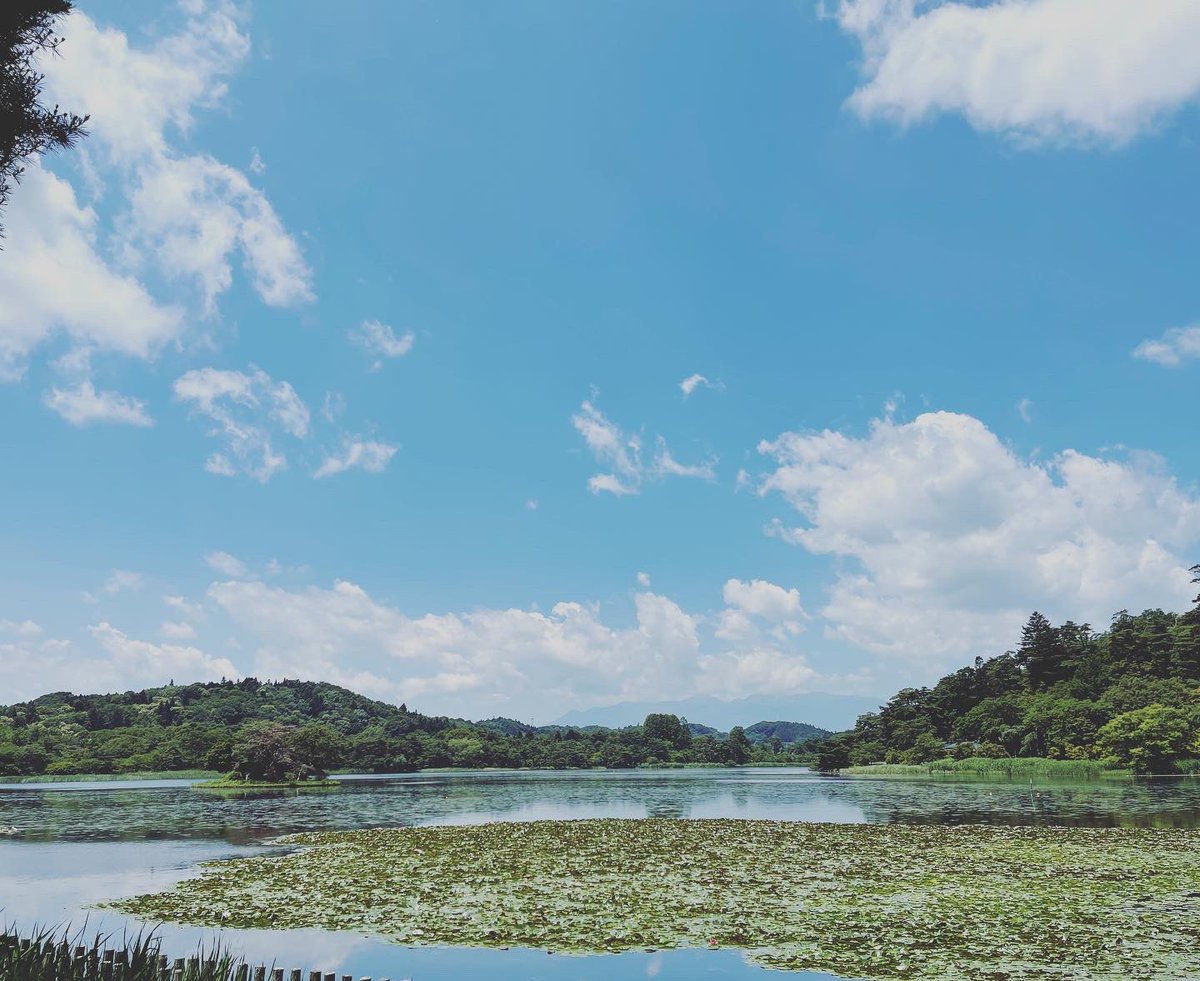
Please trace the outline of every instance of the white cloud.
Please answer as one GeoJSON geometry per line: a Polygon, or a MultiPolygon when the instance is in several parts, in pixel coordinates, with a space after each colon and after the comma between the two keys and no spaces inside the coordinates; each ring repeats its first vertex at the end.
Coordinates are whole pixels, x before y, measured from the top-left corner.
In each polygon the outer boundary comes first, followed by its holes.
{"type": "Polygon", "coordinates": [[[651,585],[651,578],[647,573],[639,571],[636,576],[638,584],[648,589],[651,585]]]}
{"type": "Polygon", "coordinates": [[[6,246],[0,273],[0,381],[21,377],[29,356],[40,345],[56,334],[67,335],[72,341],[142,359],[152,359],[165,342],[175,337],[183,326],[180,308],[158,303],[134,277],[111,268],[99,254],[97,212],[79,204],[71,185],[34,163],[29,165],[18,191],[14,193],[6,213],[6,246]]]}
{"type": "Polygon", "coordinates": [[[261,156],[257,147],[253,147],[249,167],[250,171],[256,175],[261,175],[266,172],[267,167],[261,156]]]}
{"type": "Polygon", "coordinates": [[[864,118],[885,118],[907,125],[944,113],[960,113],[977,129],[1011,134],[1025,140],[1058,142],[1072,139],[1120,146],[1200,94],[1200,6],[1191,0],[1155,0],[1151,3],[1132,3],[1127,0],[995,0],[973,4],[940,0],[840,0],[836,8],[839,24],[863,43],[865,81],[848,102],[864,118]]]}
{"type": "Polygon", "coordinates": [[[227,552],[218,550],[207,554],[205,560],[209,567],[220,574],[233,579],[244,579],[251,576],[251,572],[248,566],[241,560],[227,552]]]}
{"type": "Polygon", "coordinates": [[[191,602],[184,597],[176,595],[164,595],[162,598],[163,603],[180,614],[191,619],[199,618],[203,612],[201,605],[196,603],[191,602]]]}
{"type": "Polygon", "coordinates": [[[1033,422],[1033,409],[1034,403],[1028,398],[1023,398],[1017,403],[1016,407],[1019,415],[1024,422],[1029,423],[1033,422]]]}
{"type": "MultiPolygon", "coordinates": [[[[182,153],[175,145],[177,135],[187,135],[197,111],[221,105],[228,91],[228,77],[243,63],[251,47],[231,2],[185,2],[182,28],[146,44],[132,43],[122,31],[103,28],[77,10],[60,24],[66,40],[58,56],[42,59],[47,99],[90,116],[89,137],[73,157],[83,166],[85,187],[99,207],[81,203],[70,183],[32,162],[6,216],[7,244],[0,281],[0,380],[20,377],[35,349],[57,335],[66,335],[73,343],[144,360],[153,359],[168,342],[179,342],[192,319],[186,316],[192,294],[203,311],[212,313],[217,296],[231,285],[230,257],[238,252],[251,284],[263,301],[274,306],[311,300],[311,275],[296,245],[265,198],[240,171],[201,153],[182,153]],[[157,298],[146,284],[150,271],[195,287],[192,291],[157,298]],[[115,216],[103,228],[98,213],[115,216]]],[[[126,422],[137,418],[125,405],[126,422]]]]}
{"type": "Polygon", "coordinates": [[[107,622],[102,622],[88,628],[89,634],[111,658],[111,662],[103,666],[103,673],[138,683],[142,687],[165,683],[174,677],[190,681],[215,681],[223,677],[232,678],[240,677],[237,669],[228,659],[211,657],[196,647],[171,644],[156,644],[131,638],[107,622]]]}
{"type": "Polygon", "coordinates": [[[203,154],[184,157],[157,159],[140,167],[136,186],[130,191],[130,210],[123,228],[127,253],[141,268],[153,262],[170,278],[192,282],[198,288],[202,310],[207,314],[215,313],[217,298],[231,287],[233,279],[231,256],[240,252],[244,269],[261,300],[270,306],[288,306],[313,300],[309,272],[298,247],[263,194],[253,187],[242,172],[203,154]]]}
{"type": "Polygon", "coordinates": [[[153,421],[143,400],[111,391],[97,391],[91,381],[84,380],[73,388],[65,389],[54,387],[47,392],[44,398],[45,404],[73,425],[80,426],[92,423],[117,423],[145,427],[153,426],[153,421]]]}
{"type": "Polygon", "coordinates": [[[1200,359],[1200,325],[1181,328],[1168,329],[1159,339],[1149,339],[1142,342],[1133,352],[1134,357],[1154,362],[1167,367],[1179,367],[1185,360],[1200,359]]]}
{"type": "Polygon", "coordinates": [[[360,440],[350,439],[345,441],[340,453],[330,453],[314,473],[314,477],[318,479],[344,472],[356,468],[372,473],[381,473],[397,451],[397,446],[371,440],[360,440]]]}
{"type": "Polygon", "coordinates": [[[715,480],[717,459],[711,458],[699,464],[687,465],[682,464],[675,460],[670,453],[665,440],[659,436],[658,443],[658,454],[654,463],[654,472],[661,476],[675,476],[695,478],[710,481],[715,480]]]}
{"type": "Polygon", "coordinates": [[[643,445],[640,435],[625,433],[605,416],[591,401],[583,401],[579,412],[572,416],[572,423],[598,464],[612,468],[612,472],[596,474],[589,479],[588,487],[594,495],[604,492],[619,496],[637,494],[647,479],[674,476],[714,480],[717,461],[714,457],[700,464],[690,465],[681,464],[672,457],[663,438],[657,438],[657,453],[649,464],[644,463],[642,455],[643,445]]]}
{"type": "Polygon", "coordinates": [[[19,637],[28,638],[39,636],[43,633],[43,628],[34,621],[27,619],[19,622],[6,619],[0,619],[0,633],[15,635],[19,637]]]}
{"type": "Polygon", "coordinates": [[[164,621],[160,626],[159,632],[164,637],[170,640],[190,640],[195,638],[196,632],[193,626],[189,623],[185,621],[164,621]]]}
{"type": "Polygon", "coordinates": [[[1057,619],[1073,618],[1103,625],[1118,608],[1185,608],[1191,599],[1183,556],[1200,541],[1200,501],[1163,471],[1162,464],[1145,453],[1122,460],[1102,459],[1067,450],[1044,464],[1019,458],[977,419],[939,411],[905,423],[877,419],[863,438],[836,432],[786,433],[759,448],[777,467],[761,481],[760,494],[780,493],[805,519],[800,527],[773,526],[773,533],[816,554],[831,555],[850,563],[840,572],[822,612],[833,634],[868,650],[946,665],[975,654],[1000,652],[1011,645],[1024,619],[1036,608],[1057,619]]]}
{"type": "MultiPolygon", "coordinates": [[[[800,653],[766,635],[751,650],[708,637],[708,616],[686,612],[670,598],[647,591],[634,596],[634,621],[630,626],[612,627],[601,618],[599,606],[577,602],[557,602],[549,613],[518,609],[478,609],[467,612],[410,616],[370,596],[361,586],[339,581],[331,588],[286,589],[259,582],[213,583],[207,595],[245,632],[258,640],[253,669],[261,675],[319,678],[435,712],[473,715],[506,714],[521,718],[545,714],[547,706],[591,704],[655,697],[668,689],[682,698],[701,691],[722,694],[836,689],[840,681],[817,675],[800,653]]],[[[767,590],[748,582],[746,603],[753,605],[767,590]]],[[[780,599],[763,605],[772,616],[780,610],[780,599]]],[[[793,611],[797,606],[785,598],[781,606],[793,611]]]]}
{"type": "Polygon", "coordinates": [[[528,511],[536,511],[539,507],[539,500],[530,498],[525,503],[525,509],[528,511]]]}
{"type": "Polygon", "coordinates": [[[113,569],[102,588],[102,593],[113,595],[122,592],[140,589],[145,578],[139,573],[127,570],[113,569]]]}
{"type": "Polygon", "coordinates": [[[276,382],[265,372],[253,366],[249,374],[238,371],[207,368],[190,370],[175,381],[173,388],[176,399],[188,403],[193,411],[207,417],[214,425],[209,434],[224,440],[224,450],[214,453],[206,463],[206,470],[220,475],[229,476],[244,473],[263,483],[287,465],[286,456],[273,447],[273,428],[279,428],[286,434],[301,440],[308,435],[310,416],[308,409],[287,381],[276,382]]]}
{"type": "Polygon", "coordinates": [[[787,589],[765,580],[755,580],[745,581],[730,578],[723,587],[723,599],[727,605],[774,623],[782,623],[802,619],[807,616],[801,604],[799,592],[795,588],[787,589]]]}
{"type": "Polygon", "coordinates": [[[685,400],[691,396],[697,389],[701,387],[713,389],[719,389],[724,386],[719,382],[711,382],[704,374],[695,373],[683,379],[679,384],[679,387],[685,400]]]}
{"type": "MultiPolygon", "coordinates": [[[[348,333],[349,338],[374,358],[395,358],[402,357],[410,352],[416,339],[414,333],[410,330],[397,337],[392,327],[377,320],[365,320],[356,328],[352,328],[348,333]]],[[[373,371],[382,368],[382,360],[376,360],[371,367],[373,371]]]]}

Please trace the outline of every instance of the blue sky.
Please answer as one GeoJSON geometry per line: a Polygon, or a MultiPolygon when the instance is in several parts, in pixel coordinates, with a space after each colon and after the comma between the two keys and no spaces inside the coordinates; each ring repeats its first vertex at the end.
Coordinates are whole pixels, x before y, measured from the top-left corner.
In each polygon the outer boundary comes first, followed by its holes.
{"type": "Polygon", "coordinates": [[[1009,646],[1031,608],[1100,625],[1121,606],[1185,608],[1200,541],[1194,414],[1199,355],[1195,172],[1200,14],[1193,4],[1044,1],[964,5],[878,0],[811,2],[347,3],[328,9],[190,2],[182,4],[81,2],[46,80],[49,97],[93,116],[85,145],[33,168],[11,201],[0,267],[0,509],[0,698],[246,674],[323,678],[430,711],[538,719],[623,699],[816,691],[882,695],[1009,646]]]}

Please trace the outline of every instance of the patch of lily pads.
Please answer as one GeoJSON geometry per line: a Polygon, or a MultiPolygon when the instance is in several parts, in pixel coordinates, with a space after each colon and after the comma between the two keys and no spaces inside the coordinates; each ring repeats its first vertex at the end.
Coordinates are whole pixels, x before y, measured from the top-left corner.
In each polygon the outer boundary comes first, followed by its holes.
{"type": "Polygon", "coordinates": [[[1148,979],[1174,981],[1200,977],[1200,834],[1187,830],[812,824],[763,821],[646,819],[565,821],[311,833],[280,839],[300,847],[288,853],[218,862],[169,892],[122,901],[115,907],[145,918],[235,928],[318,928],[367,932],[405,944],[519,946],[580,953],[680,947],[735,947],[765,966],[830,972],[846,978],[1016,981],[1020,979],[1148,979]]]}

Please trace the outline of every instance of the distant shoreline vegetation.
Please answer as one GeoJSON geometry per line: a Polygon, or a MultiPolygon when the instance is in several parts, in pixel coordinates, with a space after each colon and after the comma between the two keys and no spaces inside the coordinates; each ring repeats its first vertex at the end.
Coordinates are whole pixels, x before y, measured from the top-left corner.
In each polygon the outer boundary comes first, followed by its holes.
{"type": "MultiPolygon", "coordinates": [[[[900,774],[896,769],[879,770],[877,764],[924,768],[931,773],[1025,773],[1040,775],[1098,775],[1118,768],[1146,775],[1200,774],[1200,596],[1195,607],[1182,615],[1152,609],[1135,616],[1120,610],[1104,633],[1070,621],[1056,627],[1040,613],[1034,613],[1024,626],[1018,648],[944,676],[931,688],[905,688],[878,711],[860,716],[854,730],[829,737],[815,746],[820,771],[900,774]]],[[[1199,565],[1191,571],[1200,583],[1199,565]]]]}
{"type": "Polygon", "coordinates": [[[798,765],[813,763],[811,744],[831,733],[799,721],[764,721],[725,733],[664,713],[650,714],[641,725],[622,728],[554,726],[535,727],[502,717],[478,722],[431,716],[370,699],[331,684],[288,680],[266,683],[252,679],[181,685],[103,695],[50,694],[0,709],[0,780],[19,778],[64,781],[84,775],[126,780],[139,773],[161,778],[188,775],[211,779],[230,773],[262,783],[289,783],[335,772],[400,773],[429,769],[619,769],[643,766],[798,765]]]}

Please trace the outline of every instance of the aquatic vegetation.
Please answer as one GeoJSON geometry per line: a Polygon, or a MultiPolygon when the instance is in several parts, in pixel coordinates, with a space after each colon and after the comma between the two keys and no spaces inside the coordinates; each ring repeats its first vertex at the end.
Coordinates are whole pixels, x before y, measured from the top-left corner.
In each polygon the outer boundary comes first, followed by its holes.
{"type": "Polygon", "coordinates": [[[256,781],[243,781],[211,780],[191,784],[192,789],[218,791],[250,791],[276,789],[332,789],[340,787],[340,783],[334,780],[256,781]]]}
{"type": "Polygon", "coordinates": [[[543,822],[310,833],[280,839],[297,847],[292,852],[216,863],[170,892],[117,902],[114,907],[146,918],[243,928],[320,928],[371,932],[407,944],[526,946],[570,953],[706,945],[743,948],[763,965],[879,979],[1146,979],[1182,981],[1200,974],[1200,836],[1194,831],[1015,827],[809,824],[763,821],[646,819],[543,822]]]}

